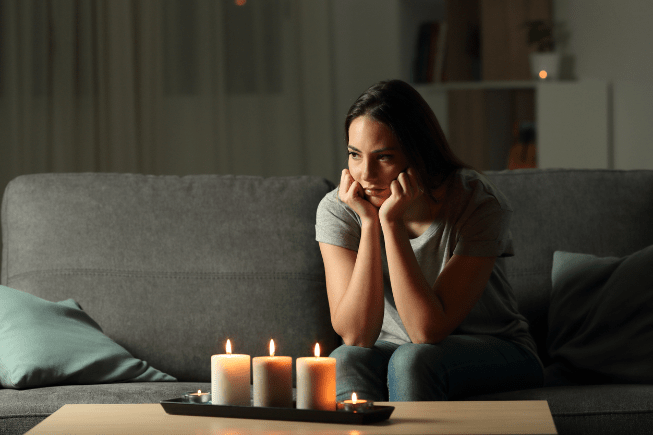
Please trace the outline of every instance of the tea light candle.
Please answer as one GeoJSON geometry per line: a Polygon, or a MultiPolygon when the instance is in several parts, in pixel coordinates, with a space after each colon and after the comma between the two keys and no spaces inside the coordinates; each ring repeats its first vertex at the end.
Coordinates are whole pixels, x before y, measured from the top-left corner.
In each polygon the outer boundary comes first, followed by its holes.
{"type": "Polygon", "coordinates": [[[296,363],[297,381],[297,409],[304,409],[327,410],[331,411],[336,410],[336,359],[328,357],[320,357],[320,351],[319,344],[315,344],[315,357],[308,357],[298,358],[296,363]]]}
{"type": "Polygon", "coordinates": [[[350,411],[359,412],[367,410],[373,406],[373,402],[365,400],[361,400],[357,399],[356,393],[352,393],[352,399],[343,401],[339,403],[345,411],[350,411]]]}
{"type": "Polygon", "coordinates": [[[275,348],[273,340],[270,340],[269,350],[270,352],[270,357],[257,357],[253,358],[253,384],[254,406],[292,408],[292,358],[284,356],[275,356],[275,348]]]}
{"type": "Polygon", "coordinates": [[[227,340],[226,349],[226,354],[213,355],[211,358],[211,393],[213,405],[226,405],[249,406],[251,398],[250,387],[250,376],[251,372],[250,367],[251,359],[249,355],[245,355],[231,354],[231,345],[230,340],[227,340]]]}
{"type": "Polygon", "coordinates": [[[186,402],[195,403],[206,403],[210,401],[211,399],[211,394],[207,392],[201,392],[201,390],[196,391],[198,392],[191,392],[187,393],[184,395],[184,399],[186,402]]]}

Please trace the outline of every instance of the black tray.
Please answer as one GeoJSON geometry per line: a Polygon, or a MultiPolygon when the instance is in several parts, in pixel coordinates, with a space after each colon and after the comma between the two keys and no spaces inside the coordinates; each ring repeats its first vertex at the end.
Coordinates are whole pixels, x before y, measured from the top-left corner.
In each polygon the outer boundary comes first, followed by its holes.
{"type": "Polygon", "coordinates": [[[239,418],[314,422],[360,424],[369,424],[387,420],[395,409],[393,406],[373,406],[363,411],[346,411],[342,410],[332,411],[312,410],[292,408],[214,405],[210,403],[190,403],[181,398],[176,398],[159,402],[168,414],[182,415],[205,416],[232,418],[239,418]]]}

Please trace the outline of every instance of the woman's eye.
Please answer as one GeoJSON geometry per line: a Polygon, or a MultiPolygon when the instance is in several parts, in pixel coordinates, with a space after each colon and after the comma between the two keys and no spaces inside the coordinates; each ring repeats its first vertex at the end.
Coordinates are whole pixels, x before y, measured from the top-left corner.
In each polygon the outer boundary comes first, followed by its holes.
{"type": "Polygon", "coordinates": [[[379,155],[378,158],[380,160],[389,160],[394,156],[390,155],[382,154],[383,155],[379,155]]]}
{"type": "Polygon", "coordinates": [[[353,158],[357,158],[358,156],[358,154],[354,152],[350,152],[352,151],[348,152],[348,155],[352,157],[353,158]]]}

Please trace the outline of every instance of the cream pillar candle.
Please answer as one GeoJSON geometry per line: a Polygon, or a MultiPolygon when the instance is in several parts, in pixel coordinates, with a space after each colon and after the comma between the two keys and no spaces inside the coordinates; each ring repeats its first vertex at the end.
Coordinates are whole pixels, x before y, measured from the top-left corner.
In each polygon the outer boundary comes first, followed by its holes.
{"type": "Polygon", "coordinates": [[[320,357],[319,343],[315,346],[315,357],[308,357],[298,358],[296,363],[297,381],[297,409],[336,410],[336,358],[320,357]]]}
{"type": "Polygon", "coordinates": [[[253,386],[254,406],[271,407],[281,407],[292,408],[292,358],[284,356],[274,356],[275,349],[273,340],[270,340],[270,357],[256,357],[252,359],[253,367],[253,386]]]}
{"type": "Polygon", "coordinates": [[[243,355],[231,354],[231,343],[227,339],[226,354],[213,355],[211,358],[211,390],[212,404],[217,405],[228,405],[249,406],[251,397],[250,388],[250,365],[251,359],[249,355],[243,355]]]}

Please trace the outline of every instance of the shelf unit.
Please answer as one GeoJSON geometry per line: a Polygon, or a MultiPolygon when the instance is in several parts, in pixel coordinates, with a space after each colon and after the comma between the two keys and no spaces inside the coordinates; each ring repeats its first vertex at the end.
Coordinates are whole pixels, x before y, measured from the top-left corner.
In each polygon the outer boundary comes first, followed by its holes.
{"type": "Polygon", "coordinates": [[[416,85],[415,87],[430,105],[438,118],[453,151],[464,161],[481,170],[502,170],[507,168],[510,149],[514,142],[515,136],[514,127],[516,122],[532,122],[536,119],[535,108],[535,95],[539,84],[533,81],[488,81],[486,82],[461,82],[427,85],[416,85]]]}
{"type": "MultiPolygon", "coordinates": [[[[551,0],[533,0],[517,2],[513,0],[419,0],[401,3],[401,26],[403,38],[413,38],[412,44],[404,39],[402,43],[404,50],[414,54],[417,30],[424,20],[445,20],[448,24],[444,70],[447,81],[440,83],[414,84],[415,88],[424,96],[435,112],[455,153],[466,162],[481,170],[501,170],[507,168],[509,151],[515,139],[514,127],[517,122],[536,122],[535,99],[539,83],[530,78],[528,54],[532,49],[527,44],[525,21],[538,19],[549,20],[551,16],[551,0]]],[[[404,67],[403,75],[409,78],[404,67]]]]}
{"type": "Polygon", "coordinates": [[[538,167],[604,168],[612,165],[611,134],[608,128],[610,112],[610,90],[605,82],[573,81],[539,81],[531,78],[528,57],[531,48],[527,43],[525,21],[539,19],[548,20],[552,17],[551,0],[363,0],[356,2],[335,0],[335,65],[337,89],[335,98],[336,128],[340,128],[340,119],[352,103],[352,97],[376,81],[394,77],[409,81],[420,26],[426,21],[448,20],[447,49],[445,59],[446,82],[414,85],[434,110],[454,152],[466,162],[481,170],[502,170],[507,168],[509,152],[515,140],[514,129],[516,122],[535,122],[538,167]],[[477,35],[481,42],[475,58],[470,58],[469,34],[477,35]]]}
{"type": "Polygon", "coordinates": [[[506,170],[508,154],[513,141],[513,120],[525,120],[529,118],[537,120],[536,129],[537,159],[539,168],[582,168],[586,169],[609,168],[614,167],[614,155],[610,127],[610,90],[608,82],[599,80],[584,80],[580,81],[522,81],[464,82],[415,86],[435,112],[455,153],[465,161],[482,170],[506,170]],[[454,123],[451,116],[458,116],[454,123]],[[459,130],[451,131],[452,126],[459,130]],[[460,116],[466,112],[468,116],[460,116]]]}

